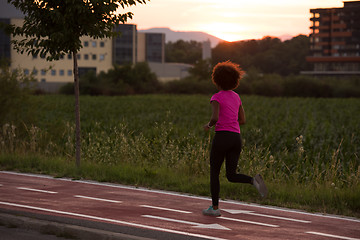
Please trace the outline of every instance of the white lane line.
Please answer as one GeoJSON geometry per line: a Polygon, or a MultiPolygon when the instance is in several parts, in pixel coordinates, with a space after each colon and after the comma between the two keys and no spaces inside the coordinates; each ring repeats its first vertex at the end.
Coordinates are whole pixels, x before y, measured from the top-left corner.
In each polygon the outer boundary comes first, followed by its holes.
{"type": "Polygon", "coordinates": [[[17,187],[17,189],[22,190],[37,192],[46,193],[53,194],[57,194],[57,192],[43,190],[30,188],[21,187],[17,187]]]}
{"type": "Polygon", "coordinates": [[[284,220],[297,222],[304,223],[311,223],[311,221],[302,220],[290,218],[282,217],[277,216],[269,215],[254,213],[248,213],[249,215],[258,216],[270,218],[284,220]]]}
{"type": "Polygon", "coordinates": [[[115,203],[122,203],[122,201],[113,200],[98,198],[85,196],[79,195],[74,195],[74,197],[78,198],[82,198],[92,200],[101,201],[115,203]]]}
{"type": "Polygon", "coordinates": [[[94,216],[76,213],[61,211],[43,208],[33,206],[17,204],[16,203],[2,202],[0,200],[0,204],[10,206],[22,208],[35,210],[54,213],[66,215],[71,216],[80,217],[90,219],[103,221],[131,226],[135,227],[139,227],[147,229],[165,232],[173,233],[188,236],[190,236],[202,238],[213,240],[226,240],[226,239],[209,236],[198,234],[191,233],[162,228],[139,224],[128,222],[112,219],[105,218],[94,216]]]}
{"type": "Polygon", "coordinates": [[[244,214],[256,216],[271,218],[276,219],[291,221],[303,223],[311,223],[311,221],[302,220],[290,218],[285,217],[281,217],[272,215],[268,215],[256,213],[252,211],[242,210],[238,210],[224,209],[220,209],[223,211],[233,214],[244,214]]]}
{"type": "Polygon", "coordinates": [[[185,213],[188,214],[192,213],[192,212],[180,210],[174,209],[165,208],[161,207],[146,205],[139,205],[142,207],[156,209],[160,210],[169,211],[181,213],[185,213]]]}
{"type": "Polygon", "coordinates": [[[218,217],[216,218],[227,220],[239,222],[251,224],[263,226],[272,227],[280,227],[277,225],[267,224],[265,223],[250,221],[238,219],[232,218],[222,217],[218,217]]]}
{"type": "Polygon", "coordinates": [[[195,228],[205,228],[210,229],[227,230],[232,230],[230,229],[218,224],[205,224],[188,221],[176,219],[167,218],[163,217],[148,215],[142,215],[142,217],[150,218],[160,220],[168,221],[173,222],[186,224],[190,225],[194,225],[195,228]]]}
{"type": "Polygon", "coordinates": [[[335,238],[339,239],[350,240],[360,240],[359,238],[353,238],[342,236],[335,235],[322,233],[318,232],[313,232],[309,231],[311,232],[307,232],[305,233],[312,234],[320,236],[335,238]]]}

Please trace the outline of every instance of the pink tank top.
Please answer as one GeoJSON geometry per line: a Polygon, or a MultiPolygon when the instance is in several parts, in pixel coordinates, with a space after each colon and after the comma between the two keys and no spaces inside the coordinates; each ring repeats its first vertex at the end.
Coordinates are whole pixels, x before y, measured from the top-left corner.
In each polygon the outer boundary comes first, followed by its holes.
{"type": "Polygon", "coordinates": [[[238,94],[231,90],[227,91],[222,90],[212,96],[210,102],[215,101],[219,102],[219,117],[218,121],[215,126],[215,131],[228,131],[233,132],[240,133],[240,128],[238,120],[238,116],[239,108],[242,103],[240,98],[238,94]]]}

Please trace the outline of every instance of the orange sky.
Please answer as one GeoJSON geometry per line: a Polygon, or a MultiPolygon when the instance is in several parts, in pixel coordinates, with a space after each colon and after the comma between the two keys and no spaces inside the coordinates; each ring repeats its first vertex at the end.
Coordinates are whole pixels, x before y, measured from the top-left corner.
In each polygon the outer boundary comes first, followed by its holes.
{"type": "Polygon", "coordinates": [[[157,27],[168,27],[175,31],[202,31],[228,41],[232,41],[248,39],[259,39],[265,36],[274,36],[278,37],[284,35],[295,36],[299,34],[304,34],[308,35],[310,32],[310,15],[309,10],[312,8],[322,8],[343,7],[343,1],[337,0],[152,0],[145,5],[139,5],[123,10],[132,12],[135,14],[133,19],[127,23],[137,24],[139,30],[157,27]]]}

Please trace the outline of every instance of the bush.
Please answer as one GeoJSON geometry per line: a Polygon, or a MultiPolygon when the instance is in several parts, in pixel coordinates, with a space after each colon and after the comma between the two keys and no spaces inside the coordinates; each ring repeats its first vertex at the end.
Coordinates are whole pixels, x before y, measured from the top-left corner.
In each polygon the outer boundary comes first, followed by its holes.
{"type": "MultiPolygon", "coordinates": [[[[211,77],[207,71],[207,62],[200,62],[192,70],[189,77],[164,83],[160,83],[154,73],[152,73],[147,63],[138,63],[134,65],[130,65],[116,66],[107,72],[103,72],[97,75],[91,71],[80,78],[80,93],[83,95],[106,95],[110,96],[117,95],[145,94],[152,93],[179,94],[210,94],[216,92],[216,88],[211,81],[211,77]]],[[[277,74],[261,74],[257,68],[251,68],[240,82],[239,87],[234,90],[240,94],[255,95],[274,97],[305,97],[328,98],[335,97],[339,98],[360,97],[360,77],[346,78],[317,78],[303,75],[283,77],[277,74]]],[[[73,83],[69,83],[60,89],[60,93],[65,94],[73,94],[74,90],[73,83]]]]}
{"type": "Polygon", "coordinates": [[[326,97],[324,98],[332,97],[332,88],[327,84],[326,84],[320,80],[316,79],[312,79],[308,77],[304,76],[299,76],[295,77],[289,77],[285,79],[284,86],[284,95],[286,96],[307,97],[326,97]]]}
{"type": "MultiPolygon", "coordinates": [[[[119,66],[115,66],[107,72],[102,72],[97,75],[93,72],[88,72],[80,78],[80,94],[85,95],[107,95],[109,96],[118,95],[141,94],[154,93],[160,90],[160,84],[155,74],[152,73],[147,63],[143,62],[132,65],[131,64],[119,66]]],[[[73,94],[74,90],[73,83],[69,83],[62,87],[59,92],[62,94],[73,94]]]]}
{"type": "Polygon", "coordinates": [[[216,91],[216,88],[209,79],[209,81],[199,81],[198,79],[191,77],[189,77],[184,79],[167,82],[163,84],[162,91],[163,93],[176,94],[207,94],[212,93],[216,91]]]}
{"type": "Polygon", "coordinates": [[[262,77],[261,80],[255,81],[252,83],[253,93],[257,95],[274,97],[283,95],[283,85],[281,76],[276,74],[270,74],[262,77]]]}

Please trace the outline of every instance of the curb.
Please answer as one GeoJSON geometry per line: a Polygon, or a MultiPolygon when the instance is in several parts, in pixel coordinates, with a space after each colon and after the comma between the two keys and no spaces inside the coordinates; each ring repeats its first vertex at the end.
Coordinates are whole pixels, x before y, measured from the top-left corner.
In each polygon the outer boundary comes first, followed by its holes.
{"type": "Polygon", "coordinates": [[[98,240],[153,240],[153,239],[135,236],[114,232],[98,229],[91,228],[63,223],[54,222],[50,221],[42,220],[30,217],[21,216],[18,214],[14,214],[0,213],[0,224],[11,228],[15,227],[30,230],[36,231],[43,234],[48,234],[71,239],[98,240]]]}

